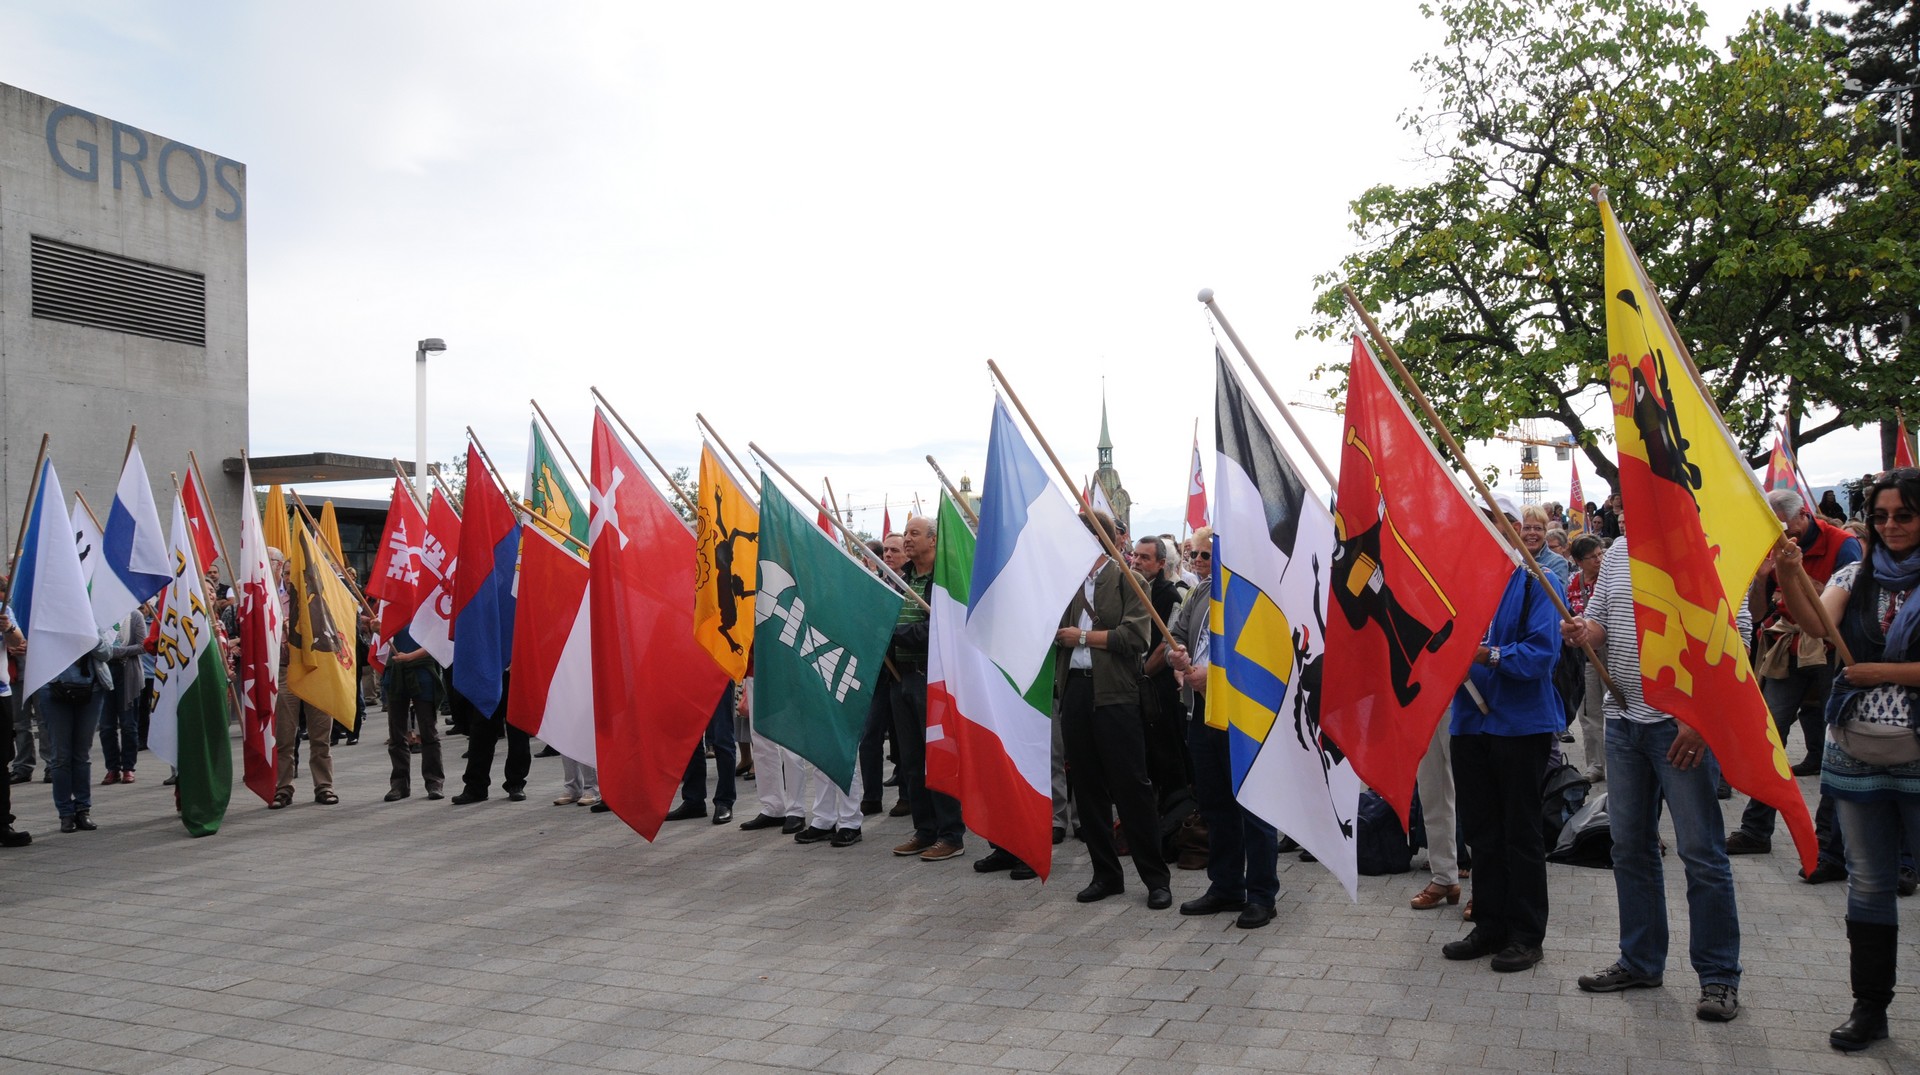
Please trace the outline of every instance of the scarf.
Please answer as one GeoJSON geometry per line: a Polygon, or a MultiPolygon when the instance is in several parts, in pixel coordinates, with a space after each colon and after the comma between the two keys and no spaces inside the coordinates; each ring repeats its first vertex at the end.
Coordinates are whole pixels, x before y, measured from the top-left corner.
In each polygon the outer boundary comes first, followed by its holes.
{"type": "MultiPolygon", "coordinates": [[[[1872,566],[1875,579],[1887,590],[1896,592],[1911,591],[1920,583],[1920,550],[1910,551],[1904,560],[1897,560],[1884,545],[1876,545],[1872,555],[1872,566]]],[[[1885,653],[1888,659],[1902,660],[1920,625],[1920,602],[1908,597],[1886,631],[1885,653]]]]}

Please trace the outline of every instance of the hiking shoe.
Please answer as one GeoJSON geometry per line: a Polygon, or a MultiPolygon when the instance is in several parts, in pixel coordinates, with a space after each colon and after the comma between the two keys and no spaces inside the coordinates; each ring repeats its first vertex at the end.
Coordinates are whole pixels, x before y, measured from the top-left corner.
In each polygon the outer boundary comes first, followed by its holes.
{"type": "Polygon", "coordinates": [[[1618,961],[1608,967],[1594,974],[1581,976],[1578,980],[1579,989],[1588,992],[1614,992],[1637,988],[1656,988],[1663,985],[1663,975],[1642,975],[1629,969],[1618,961]]]}
{"type": "Polygon", "coordinates": [[[1704,1021],[1728,1022],[1736,1018],[1739,1012],[1738,987],[1723,983],[1704,984],[1696,1009],[1697,1018],[1704,1021]]]}
{"type": "Polygon", "coordinates": [[[1540,945],[1529,945],[1519,942],[1512,942],[1494,955],[1490,963],[1491,969],[1497,972],[1510,973],[1527,969],[1539,963],[1543,957],[1543,951],[1540,945]]]}
{"type": "Polygon", "coordinates": [[[1769,854],[1771,849],[1770,841],[1761,839],[1741,830],[1737,830],[1726,840],[1726,851],[1728,855],[1769,854]]]}

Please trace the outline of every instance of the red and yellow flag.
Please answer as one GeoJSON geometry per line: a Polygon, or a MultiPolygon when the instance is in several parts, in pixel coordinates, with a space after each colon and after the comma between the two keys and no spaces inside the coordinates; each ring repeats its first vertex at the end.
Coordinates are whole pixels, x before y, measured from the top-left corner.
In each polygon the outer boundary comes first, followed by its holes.
{"type": "Polygon", "coordinates": [[[745,677],[755,623],[759,517],[755,504],[729,474],[712,449],[704,444],[700,460],[696,535],[698,541],[695,577],[694,638],[736,682],[745,677]]]}
{"type": "Polygon", "coordinates": [[[1604,195],[1596,195],[1606,236],[1604,277],[1609,367],[1621,492],[1628,519],[1635,618],[1640,637],[1642,692],[1648,704],[1681,720],[1703,736],[1731,786],[1781,811],[1808,870],[1816,863],[1814,828],[1751,666],[1745,641],[1737,631],[1735,600],[1742,600],[1754,575],[1782,529],[1703,389],[1663,307],[1604,195]]]}

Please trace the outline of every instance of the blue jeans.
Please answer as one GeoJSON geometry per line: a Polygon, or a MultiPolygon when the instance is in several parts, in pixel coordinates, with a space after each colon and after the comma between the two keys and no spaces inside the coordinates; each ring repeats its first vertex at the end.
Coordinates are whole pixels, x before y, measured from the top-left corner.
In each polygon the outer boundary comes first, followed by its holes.
{"type": "Polygon", "coordinates": [[[1897,926],[1897,871],[1910,834],[1920,833],[1920,801],[1898,797],[1866,802],[1835,798],[1839,824],[1844,837],[1848,885],[1847,920],[1857,922],[1897,926]]]}
{"type": "Polygon", "coordinates": [[[54,804],[60,817],[64,819],[91,808],[91,752],[94,735],[106,700],[106,691],[93,690],[84,702],[74,703],[57,700],[50,686],[41,688],[35,697],[46,728],[46,743],[54,804]]]}
{"type": "Polygon", "coordinates": [[[133,704],[123,709],[118,705],[117,688],[112,697],[102,694],[103,702],[99,731],[105,769],[110,772],[129,772],[135,770],[139,745],[139,726],[140,702],[137,697],[133,704]]]}
{"type": "Polygon", "coordinates": [[[1645,724],[1613,718],[1606,728],[1608,803],[1613,842],[1613,870],[1621,919],[1620,962],[1638,975],[1664,974],[1669,938],[1658,823],[1663,799],[1671,813],[1679,856],[1685,868],[1690,925],[1690,958],[1701,984],[1739,985],[1740,928],[1725,843],[1724,822],[1717,799],[1718,767],[1710,761],[1687,771],[1674,770],[1665,757],[1679,730],[1674,719],[1645,724]]]}
{"type": "Polygon", "coordinates": [[[1275,906],[1278,888],[1277,866],[1278,836],[1275,828],[1238,804],[1232,790],[1228,732],[1204,725],[1202,699],[1196,695],[1194,718],[1188,729],[1187,745],[1192,767],[1194,795],[1208,828],[1208,894],[1227,900],[1240,900],[1269,909],[1275,906]]]}

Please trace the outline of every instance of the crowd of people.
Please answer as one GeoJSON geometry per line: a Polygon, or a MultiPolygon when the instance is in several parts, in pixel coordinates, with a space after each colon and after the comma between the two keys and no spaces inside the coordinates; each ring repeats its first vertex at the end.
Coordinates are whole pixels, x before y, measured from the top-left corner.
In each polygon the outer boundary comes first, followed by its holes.
{"type": "MultiPolygon", "coordinates": [[[[1667,966],[1668,926],[1659,819],[1667,814],[1686,881],[1691,964],[1699,980],[1698,1018],[1723,1022],[1739,1015],[1740,925],[1729,855],[1771,853],[1776,811],[1755,800],[1729,836],[1718,801],[1729,794],[1701,734],[1645,701],[1624,512],[1616,496],[1571,521],[1556,505],[1519,507],[1499,496],[1485,510],[1505,517],[1540,570],[1516,566],[1449,715],[1440,721],[1417,777],[1430,877],[1409,903],[1421,911],[1464,905],[1469,931],[1441,948],[1447,960],[1487,960],[1493,972],[1523,971],[1542,960],[1550,921],[1540,783],[1577,741],[1587,782],[1606,789],[1620,927],[1617,959],[1577,981],[1589,993],[1661,987],[1667,966]]],[[[1782,744],[1799,727],[1805,753],[1792,772],[1821,778],[1816,820],[1821,853],[1807,883],[1846,879],[1853,1010],[1828,1040],[1849,1051],[1887,1036],[1898,946],[1897,896],[1919,887],[1908,836],[1920,832],[1920,603],[1908,600],[1920,579],[1920,471],[1903,468],[1874,477],[1856,493],[1856,520],[1834,520],[1790,490],[1767,497],[1785,532],[1737,613],[1782,744]]],[[[1125,562],[1103,554],[1059,616],[1054,674],[1053,841],[1083,840],[1093,873],[1074,898],[1089,904],[1125,893],[1129,859],[1151,909],[1172,908],[1172,866],[1205,867],[1206,891],[1178,907],[1185,916],[1232,914],[1241,929],[1275,921],[1279,859],[1294,843],[1234,799],[1226,732],[1206,724],[1212,534],[1132,536],[1099,511],[1081,517],[1125,562]]],[[[754,782],[758,809],[738,827],[843,849],[861,842],[863,819],[884,812],[911,819],[911,836],[890,851],[934,864],[964,856],[968,835],[961,803],[926,784],[928,617],[921,603],[903,601],[865,728],[851,794],[752,728],[753,676],[720,698],[667,820],[731,823],[740,781],[754,782]]],[[[107,785],[134,782],[153,670],[142,609],[22,706],[0,679],[0,716],[15,732],[3,742],[12,786],[29,781],[41,756],[62,832],[92,830],[92,740],[98,731],[107,785]]],[[[441,717],[468,742],[457,806],[487,799],[498,739],[509,740],[502,787],[511,800],[525,799],[532,741],[498,713],[482,714],[448,687],[444,670],[403,630],[382,655],[383,675],[363,682],[362,698],[386,709],[391,803],[412,796],[414,761],[427,799],[445,795],[441,717]]],[[[336,804],[330,750],[338,734],[357,735],[283,689],[276,718],[280,781],[270,809],[291,805],[302,742],[316,803],[336,804]]],[[[932,520],[917,516],[872,549],[913,590],[930,597],[938,533],[932,520]]],[[[566,758],[555,804],[603,810],[593,768],[566,758]]],[[[1027,880],[1038,872],[1009,851],[992,847],[972,868],[1027,880]]],[[[27,644],[1,607],[0,631],[15,670],[27,644]]],[[[1,800],[5,847],[28,843],[1,800]]]]}

